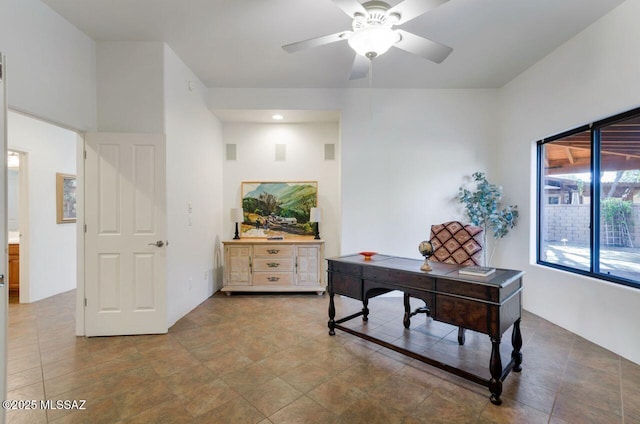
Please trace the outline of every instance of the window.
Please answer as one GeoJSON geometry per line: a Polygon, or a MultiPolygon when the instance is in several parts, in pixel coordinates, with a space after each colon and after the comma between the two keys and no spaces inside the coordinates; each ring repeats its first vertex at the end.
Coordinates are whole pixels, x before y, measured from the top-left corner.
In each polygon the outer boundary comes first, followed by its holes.
{"type": "Polygon", "coordinates": [[[578,128],[538,142],[538,263],[557,268],[640,288],[640,108],[584,127],[578,128]]]}

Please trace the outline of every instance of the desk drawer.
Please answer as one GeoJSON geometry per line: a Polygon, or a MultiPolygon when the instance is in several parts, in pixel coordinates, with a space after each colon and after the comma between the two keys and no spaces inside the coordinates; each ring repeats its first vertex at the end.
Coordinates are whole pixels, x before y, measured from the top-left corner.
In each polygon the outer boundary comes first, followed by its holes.
{"type": "Polygon", "coordinates": [[[472,283],[461,281],[451,280],[440,278],[436,284],[436,291],[440,293],[457,295],[485,301],[496,302],[500,302],[500,292],[499,287],[472,283]]]}
{"type": "Polygon", "coordinates": [[[497,316],[497,313],[490,315],[490,309],[495,307],[486,303],[443,295],[437,294],[435,298],[435,313],[432,308],[433,316],[436,320],[457,326],[461,326],[465,328],[487,334],[489,330],[488,326],[493,316],[497,316]]]}
{"type": "Polygon", "coordinates": [[[434,278],[427,275],[413,274],[401,271],[390,269],[378,269],[370,267],[365,267],[363,270],[363,278],[370,280],[393,284],[398,286],[428,290],[433,290],[434,284],[434,278]]]}
{"type": "Polygon", "coordinates": [[[269,257],[293,257],[293,246],[289,245],[254,245],[254,256],[269,257]]]}
{"type": "Polygon", "coordinates": [[[348,275],[330,272],[329,275],[329,288],[335,294],[347,296],[355,299],[362,300],[363,284],[362,279],[348,275]]]}
{"type": "Polygon", "coordinates": [[[292,273],[268,272],[257,272],[253,274],[253,286],[267,285],[290,286],[292,285],[292,273]]]}
{"type": "Polygon", "coordinates": [[[360,277],[362,274],[362,266],[358,264],[354,264],[335,261],[329,261],[328,268],[329,266],[329,271],[333,271],[345,274],[349,274],[356,277],[360,277]]]}
{"type": "Polygon", "coordinates": [[[273,258],[255,258],[253,266],[255,272],[268,271],[268,272],[275,271],[293,271],[293,258],[283,258],[275,257],[273,258]]]}

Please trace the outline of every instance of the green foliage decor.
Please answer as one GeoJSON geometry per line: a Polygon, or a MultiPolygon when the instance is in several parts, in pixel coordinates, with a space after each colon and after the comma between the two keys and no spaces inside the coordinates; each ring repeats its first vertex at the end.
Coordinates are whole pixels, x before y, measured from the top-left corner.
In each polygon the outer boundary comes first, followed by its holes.
{"type": "Polygon", "coordinates": [[[459,187],[458,199],[464,206],[468,217],[472,225],[484,227],[485,249],[486,245],[487,230],[491,229],[494,239],[500,239],[504,237],[508,234],[510,229],[514,228],[517,223],[519,213],[516,205],[511,205],[507,206],[501,210],[499,208],[502,197],[502,187],[492,184],[488,182],[484,173],[480,172],[474,172],[472,177],[477,186],[473,191],[463,187],[459,187]]]}

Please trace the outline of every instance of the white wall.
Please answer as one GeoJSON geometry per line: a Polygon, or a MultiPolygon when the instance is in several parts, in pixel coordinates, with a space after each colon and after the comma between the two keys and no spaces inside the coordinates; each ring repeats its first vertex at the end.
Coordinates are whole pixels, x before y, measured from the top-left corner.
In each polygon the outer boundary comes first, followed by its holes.
{"type": "Polygon", "coordinates": [[[640,0],[628,0],[620,6],[579,34],[504,87],[500,90],[502,131],[500,148],[501,180],[507,193],[512,193],[521,211],[521,223],[499,249],[499,261],[502,265],[526,270],[525,283],[524,308],[570,330],[635,362],[640,363],[640,338],[637,333],[640,320],[640,290],[630,288],[535,265],[535,140],[640,106],[640,27],[636,24],[640,12],[640,0]]]}
{"type": "Polygon", "coordinates": [[[1,0],[0,5],[0,51],[7,56],[7,82],[8,102],[10,107],[73,128],[83,130],[96,129],[96,85],[95,75],[96,67],[95,42],[38,0],[1,0]]]}
{"type": "MultiPolygon", "coordinates": [[[[453,219],[463,219],[462,211],[453,200],[460,185],[475,171],[490,171],[496,152],[485,147],[493,144],[499,134],[496,121],[496,90],[382,90],[274,89],[256,90],[211,89],[208,106],[213,109],[294,109],[341,110],[341,174],[339,219],[340,227],[334,232],[322,225],[321,235],[325,240],[338,239],[341,254],[370,250],[411,257],[420,258],[417,248],[419,242],[429,237],[430,225],[453,219]]],[[[228,216],[226,199],[231,197],[225,194],[225,212],[228,216]]],[[[240,190],[237,184],[230,189],[240,190]]]]}
{"type": "Polygon", "coordinates": [[[339,239],[335,235],[339,233],[338,223],[339,209],[339,124],[335,123],[268,124],[234,123],[224,123],[223,128],[224,144],[237,144],[237,160],[224,161],[224,188],[223,207],[224,239],[232,239],[236,227],[230,220],[229,209],[242,206],[241,185],[242,181],[318,181],[318,206],[322,208],[323,216],[320,225],[320,235],[325,241],[325,257],[335,256],[339,254],[339,239]],[[336,160],[324,160],[324,144],[336,144],[336,160]],[[286,161],[275,161],[275,144],[286,144],[286,161]]]}
{"type": "Polygon", "coordinates": [[[208,90],[175,54],[169,47],[164,46],[164,118],[167,141],[167,216],[169,245],[167,249],[168,313],[169,327],[222,286],[222,254],[219,242],[223,239],[222,211],[223,198],[222,157],[222,131],[220,123],[207,108],[206,101],[208,90]]]}
{"type": "Polygon", "coordinates": [[[418,245],[422,240],[429,239],[430,225],[456,219],[465,220],[455,198],[459,187],[474,171],[487,171],[494,152],[487,148],[497,136],[495,90],[376,90],[371,97],[366,90],[351,92],[346,101],[342,117],[342,251],[348,253],[369,250],[403,256],[419,258],[418,245]]]}
{"type": "Polygon", "coordinates": [[[164,44],[160,42],[97,42],[97,93],[98,109],[97,118],[99,131],[104,132],[147,133],[164,133],[164,44]]]}
{"type": "Polygon", "coordinates": [[[98,130],[103,132],[162,133],[166,135],[167,171],[167,234],[169,242],[167,249],[167,323],[169,327],[212,294],[221,284],[221,253],[217,247],[222,237],[222,132],[220,123],[208,109],[206,102],[208,90],[168,46],[160,42],[97,42],[97,54],[98,130]]]}
{"type": "Polygon", "coordinates": [[[8,168],[7,173],[7,231],[18,231],[19,227],[19,168],[8,168]]]}
{"type": "MultiPolygon", "coordinates": [[[[29,231],[23,234],[22,242],[27,242],[29,246],[29,290],[26,301],[32,302],[76,288],[76,223],[56,224],[56,173],[76,174],[76,133],[10,111],[8,115],[8,143],[10,148],[27,153],[28,158],[29,210],[29,231]]],[[[26,287],[21,283],[21,291],[26,287]]],[[[25,298],[21,292],[21,300],[25,298]]]]}

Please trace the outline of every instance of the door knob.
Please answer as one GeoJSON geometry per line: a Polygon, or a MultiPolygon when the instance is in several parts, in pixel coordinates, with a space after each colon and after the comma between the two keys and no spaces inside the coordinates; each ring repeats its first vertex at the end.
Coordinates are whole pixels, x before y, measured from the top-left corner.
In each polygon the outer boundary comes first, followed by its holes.
{"type": "Polygon", "coordinates": [[[161,240],[156,241],[158,242],[152,243],[148,243],[148,245],[150,245],[158,247],[163,247],[165,243],[161,240]]]}

